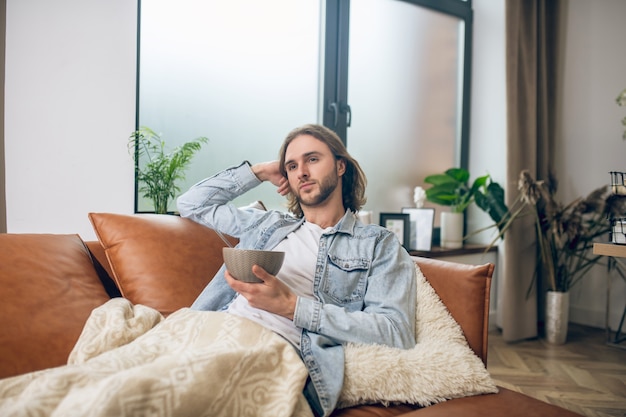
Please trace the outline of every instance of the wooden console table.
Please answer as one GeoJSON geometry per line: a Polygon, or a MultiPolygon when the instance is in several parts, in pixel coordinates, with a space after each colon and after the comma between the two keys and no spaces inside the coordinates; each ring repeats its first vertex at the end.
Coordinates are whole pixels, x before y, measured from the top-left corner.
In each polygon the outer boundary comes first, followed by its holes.
{"type": "Polygon", "coordinates": [[[598,255],[602,255],[614,257],[626,257],[626,245],[615,244],[611,243],[594,243],[593,249],[593,253],[598,255]]]}
{"type": "MultiPolygon", "coordinates": [[[[626,340],[626,336],[622,336],[622,329],[626,316],[626,305],[624,306],[624,310],[614,337],[611,342],[611,332],[609,322],[610,303],[611,281],[610,276],[607,275],[607,294],[605,322],[605,327],[607,340],[607,344],[623,348],[626,348],[625,346],[618,345],[626,340]]],[[[626,245],[622,245],[610,243],[594,243],[593,250],[593,254],[614,257],[626,258],[626,245]]]]}
{"type": "Polygon", "coordinates": [[[452,249],[443,248],[439,246],[433,246],[430,251],[420,251],[412,250],[408,252],[412,256],[418,256],[430,258],[438,258],[453,257],[465,255],[482,254],[497,252],[497,246],[492,246],[488,249],[486,245],[471,244],[465,244],[462,248],[452,249]]]}

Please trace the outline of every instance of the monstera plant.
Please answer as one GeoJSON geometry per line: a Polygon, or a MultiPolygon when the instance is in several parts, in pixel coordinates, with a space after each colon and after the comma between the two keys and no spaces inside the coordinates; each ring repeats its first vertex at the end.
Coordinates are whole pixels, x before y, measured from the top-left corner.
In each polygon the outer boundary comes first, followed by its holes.
{"type": "Polygon", "coordinates": [[[185,178],[185,171],[194,156],[208,140],[206,137],[199,137],[174,148],[168,151],[165,142],[161,136],[148,127],[142,127],[132,133],[128,143],[129,151],[134,157],[136,174],[140,193],[145,198],[152,200],[155,213],[164,215],[168,210],[168,204],[181,189],[176,183],[185,178]]]}

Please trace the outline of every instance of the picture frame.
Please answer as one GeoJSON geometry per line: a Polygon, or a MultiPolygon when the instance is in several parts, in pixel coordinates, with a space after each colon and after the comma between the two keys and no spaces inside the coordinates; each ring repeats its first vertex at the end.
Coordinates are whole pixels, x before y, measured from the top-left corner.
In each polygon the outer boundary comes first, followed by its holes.
{"type": "Polygon", "coordinates": [[[386,228],[394,233],[404,248],[410,251],[410,237],[411,233],[410,224],[410,215],[407,213],[380,213],[380,225],[386,228]]]}
{"type": "Polygon", "coordinates": [[[406,207],[402,209],[402,213],[408,214],[410,219],[410,249],[418,251],[431,251],[434,226],[435,208],[416,208],[406,207]]]}

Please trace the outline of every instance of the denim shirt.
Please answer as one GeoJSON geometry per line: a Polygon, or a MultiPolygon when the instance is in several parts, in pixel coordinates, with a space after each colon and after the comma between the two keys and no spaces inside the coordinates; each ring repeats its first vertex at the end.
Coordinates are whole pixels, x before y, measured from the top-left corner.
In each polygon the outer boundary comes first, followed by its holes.
{"type": "MultiPolygon", "coordinates": [[[[363,225],[349,209],[345,215],[331,230],[324,233],[320,240],[313,287],[315,299],[298,297],[293,320],[296,326],[302,328],[300,354],[310,375],[303,393],[317,415],[328,416],[335,408],[342,389],[344,373],[344,343],[373,343],[408,349],[415,346],[415,309],[416,289],[414,264],[409,255],[390,231],[378,225],[363,225]]],[[[272,249],[291,232],[298,228],[304,221],[284,212],[274,210],[240,209],[229,202],[262,183],[252,172],[249,163],[245,162],[237,167],[230,168],[196,184],[177,200],[178,210],[182,216],[240,239],[238,247],[250,249],[272,249]]],[[[237,295],[226,282],[223,266],[192,305],[192,309],[217,311],[225,309],[237,295]]]]}

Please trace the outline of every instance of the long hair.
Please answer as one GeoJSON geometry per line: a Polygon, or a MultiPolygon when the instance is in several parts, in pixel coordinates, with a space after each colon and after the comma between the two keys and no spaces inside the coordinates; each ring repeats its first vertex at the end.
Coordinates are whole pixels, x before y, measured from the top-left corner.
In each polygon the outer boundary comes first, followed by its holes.
{"type": "MultiPolygon", "coordinates": [[[[344,208],[349,209],[355,212],[359,211],[366,201],[365,190],[367,183],[366,177],[359,164],[348,152],[345,146],[337,134],[325,126],[313,124],[307,124],[291,131],[284,140],[279,152],[280,166],[280,170],[283,176],[287,178],[285,166],[285,156],[287,148],[292,141],[299,136],[304,135],[309,135],[314,137],[327,145],[331,151],[336,160],[345,160],[346,170],[342,177],[342,199],[344,208]]],[[[299,202],[295,194],[291,192],[287,195],[288,203],[288,210],[299,218],[303,217],[303,213],[299,202]]]]}

